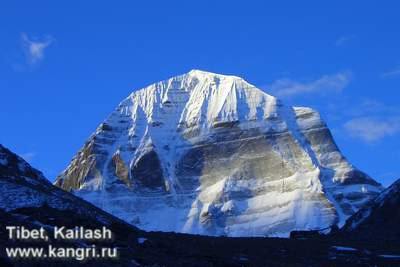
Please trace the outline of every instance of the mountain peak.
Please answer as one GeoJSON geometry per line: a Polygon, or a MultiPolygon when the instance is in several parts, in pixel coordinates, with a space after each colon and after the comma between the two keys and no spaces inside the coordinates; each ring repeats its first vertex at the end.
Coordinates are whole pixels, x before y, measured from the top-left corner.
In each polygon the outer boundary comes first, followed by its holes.
{"type": "Polygon", "coordinates": [[[134,92],[120,104],[114,117],[118,117],[121,112],[132,114],[138,118],[144,116],[148,122],[180,126],[184,125],[189,126],[197,125],[201,128],[209,128],[216,122],[249,121],[263,120],[269,118],[277,116],[277,99],[252,85],[241,78],[236,76],[223,75],[199,70],[192,70],[188,73],[155,83],[134,92]]]}
{"type": "Polygon", "coordinates": [[[243,78],[233,75],[220,74],[212,72],[196,69],[192,69],[186,74],[189,75],[199,77],[206,77],[210,78],[211,77],[222,78],[226,78],[239,80],[243,80],[243,78]]]}

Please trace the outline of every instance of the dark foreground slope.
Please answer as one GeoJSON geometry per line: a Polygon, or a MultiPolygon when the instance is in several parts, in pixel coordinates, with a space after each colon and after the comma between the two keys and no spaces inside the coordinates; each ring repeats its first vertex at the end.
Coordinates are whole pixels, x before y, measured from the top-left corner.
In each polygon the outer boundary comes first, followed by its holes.
{"type": "Polygon", "coordinates": [[[397,258],[381,255],[400,255],[400,247],[391,247],[390,242],[383,246],[370,242],[349,241],[327,237],[321,237],[310,239],[246,238],[209,237],[169,233],[146,233],[108,214],[88,203],[51,185],[40,172],[34,169],[20,158],[0,145],[0,266],[147,266],[399,266],[400,262],[397,258]],[[83,226],[87,228],[100,228],[104,226],[112,230],[115,238],[111,241],[105,241],[94,243],[99,247],[117,247],[120,254],[118,259],[90,259],[83,262],[72,259],[67,260],[33,259],[10,259],[6,256],[5,247],[47,247],[49,243],[59,247],[82,247],[89,246],[94,242],[80,241],[61,241],[57,240],[24,242],[9,240],[5,229],[6,225],[23,226],[33,229],[45,227],[50,233],[54,226],[64,226],[68,227],[83,226]]]}
{"type": "MultiPolygon", "coordinates": [[[[9,240],[6,226],[22,226],[32,229],[44,228],[51,233],[55,226],[72,228],[81,226],[90,229],[97,229],[104,226],[112,230],[115,236],[114,240],[94,243],[99,247],[119,247],[120,261],[112,261],[108,260],[96,261],[96,266],[126,265],[131,262],[133,253],[138,245],[138,238],[141,232],[136,228],[116,218],[73,195],[53,186],[39,171],[33,168],[21,158],[0,145],[0,253],[3,262],[0,266],[7,264],[11,266],[37,266],[45,265],[70,266],[79,262],[73,260],[65,261],[22,259],[11,261],[6,256],[6,247],[31,247],[46,248],[49,244],[59,247],[86,247],[91,246],[92,242],[78,240],[72,241],[55,240],[51,238],[53,234],[49,234],[50,241],[46,242],[42,240],[26,241],[9,240]]],[[[91,265],[95,262],[87,261],[86,265],[91,265]]]]}
{"type": "Polygon", "coordinates": [[[386,243],[388,242],[393,243],[400,247],[400,178],[384,191],[375,199],[370,204],[359,211],[347,220],[346,224],[343,229],[344,234],[353,238],[368,240],[373,240],[376,242],[386,243]]]}

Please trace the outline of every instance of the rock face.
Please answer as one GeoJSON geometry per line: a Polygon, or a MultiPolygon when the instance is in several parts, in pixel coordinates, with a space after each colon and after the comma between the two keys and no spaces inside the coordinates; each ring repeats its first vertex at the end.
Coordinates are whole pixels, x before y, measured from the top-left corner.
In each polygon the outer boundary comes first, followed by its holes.
{"type": "Polygon", "coordinates": [[[329,130],[316,111],[309,108],[284,106],[279,100],[239,78],[194,70],[186,74],[163,81],[134,92],[119,105],[88,140],[64,172],[57,177],[55,184],[63,189],[74,192],[85,199],[113,214],[145,230],[171,231],[211,235],[246,236],[288,236],[291,230],[303,230],[328,227],[333,224],[343,225],[346,219],[382,190],[381,186],[367,175],[354,167],[343,157],[333,140],[329,130]]]}

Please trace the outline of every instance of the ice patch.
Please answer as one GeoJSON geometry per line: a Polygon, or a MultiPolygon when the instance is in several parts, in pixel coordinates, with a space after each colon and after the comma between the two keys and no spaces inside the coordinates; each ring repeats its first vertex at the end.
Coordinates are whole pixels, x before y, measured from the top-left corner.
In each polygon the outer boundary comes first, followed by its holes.
{"type": "Polygon", "coordinates": [[[0,165],[4,165],[4,166],[8,164],[8,160],[5,158],[0,158],[0,165]]]}
{"type": "Polygon", "coordinates": [[[143,244],[147,239],[147,238],[140,237],[142,238],[138,238],[138,242],[139,244],[143,244]]]}
{"type": "Polygon", "coordinates": [[[349,247],[339,246],[333,246],[331,247],[339,251],[357,251],[357,249],[349,247]]]}
{"type": "Polygon", "coordinates": [[[400,255],[396,255],[382,254],[383,255],[379,255],[379,257],[385,258],[400,259],[400,255]]]}

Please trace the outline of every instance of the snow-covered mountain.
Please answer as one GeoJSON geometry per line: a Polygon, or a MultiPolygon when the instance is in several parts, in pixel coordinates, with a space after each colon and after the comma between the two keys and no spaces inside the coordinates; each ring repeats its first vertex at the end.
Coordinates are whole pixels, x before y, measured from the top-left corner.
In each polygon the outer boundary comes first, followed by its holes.
{"type": "Polygon", "coordinates": [[[211,235],[246,236],[287,236],[293,229],[302,230],[328,227],[333,224],[343,225],[346,219],[381,191],[382,187],[367,175],[354,167],[343,157],[333,140],[330,132],[318,113],[310,108],[285,106],[282,102],[238,77],[222,75],[192,69],[189,73],[159,82],[134,92],[124,100],[98,128],[73,159],[65,171],[58,176],[55,184],[65,190],[72,191],[101,208],[145,230],[171,231],[211,235]]]}

